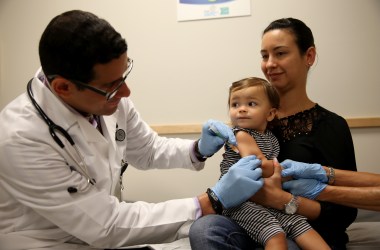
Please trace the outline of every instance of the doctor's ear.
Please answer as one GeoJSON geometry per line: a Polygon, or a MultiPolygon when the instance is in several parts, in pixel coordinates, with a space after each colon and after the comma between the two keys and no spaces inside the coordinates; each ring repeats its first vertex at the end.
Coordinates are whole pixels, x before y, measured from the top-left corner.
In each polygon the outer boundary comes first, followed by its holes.
{"type": "Polygon", "coordinates": [[[76,86],[64,78],[60,77],[57,77],[51,81],[51,89],[59,96],[63,98],[68,96],[71,94],[72,90],[72,88],[76,88],[76,86]]]}

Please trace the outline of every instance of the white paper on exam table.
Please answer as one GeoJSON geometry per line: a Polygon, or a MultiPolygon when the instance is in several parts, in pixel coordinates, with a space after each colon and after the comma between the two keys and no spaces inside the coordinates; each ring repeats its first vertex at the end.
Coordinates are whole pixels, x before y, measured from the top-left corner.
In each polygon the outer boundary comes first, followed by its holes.
{"type": "Polygon", "coordinates": [[[185,250],[191,250],[190,241],[189,243],[189,238],[183,238],[176,241],[170,243],[156,244],[149,244],[134,246],[118,248],[119,249],[129,249],[133,248],[137,249],[139,248],[148,247],[152,249],[153,250],[180,250],[178,249],[185,250]]]}

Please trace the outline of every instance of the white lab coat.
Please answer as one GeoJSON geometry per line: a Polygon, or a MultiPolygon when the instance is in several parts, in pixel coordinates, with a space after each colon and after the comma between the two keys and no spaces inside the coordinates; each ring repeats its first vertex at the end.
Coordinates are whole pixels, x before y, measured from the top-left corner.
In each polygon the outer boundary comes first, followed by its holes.
{"type": "MultiPolygon", "coordinates": [[[[101,117],[102,135],[82,116],[59,100],[38,78],[34,78],[32,86],[35,99],[52,121],[67,130],[79,148],[88,167],[88,174],[96,180],[94,187],[79,173],[70,169],[68,165],[75,166],[63,149],[59,147],[51,137],[47,126],[36,111],[26,93],[20,96],[3,109],[0,115],[0,248],[8,250],[15,249],[67,249],[114,248],[136,244],[169,242],[187,235],[189,226],[196,217],[197,207],[193,198],[175,200],[154,204],[143,202],[128,203],[120,201],[113,195],[118,188],[122,159],[135,167],[143,169],[162,168],[185,168],[199,170],[205,165],[201,163],[192,164],[189,152],[193,141],[187,140],[162,138],[152,131],[148,125],[142,121],[129,98],[123,98],[116,112],[112,116],[101,117]],[[116,125],[125,131],[127,138],[123,141],[115,141],[116,125]],[[68,193],[68,187],[74,187],[79,190],[75,193],[68,193]]],[[[69,147],[67,140],[60,136],[61,140],[69,147]]]]}

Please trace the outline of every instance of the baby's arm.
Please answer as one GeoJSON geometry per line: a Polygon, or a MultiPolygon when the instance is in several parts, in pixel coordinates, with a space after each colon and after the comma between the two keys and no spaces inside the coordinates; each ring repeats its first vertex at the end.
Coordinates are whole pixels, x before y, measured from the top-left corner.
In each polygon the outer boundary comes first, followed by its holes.
{"type": "Polygon", "coordinates": [[[244,131],[238,131],[235,136],[236,136],[237,143],[239,152],[241,157],[244,157],[250,155],[256,155],[256,157],[262,161],[262,175],[265,179],[265,177],[269,177],[273,174],[274,170],[273,161],[267,159],[258,146],[254,138],[246,132],[244,131]]]}

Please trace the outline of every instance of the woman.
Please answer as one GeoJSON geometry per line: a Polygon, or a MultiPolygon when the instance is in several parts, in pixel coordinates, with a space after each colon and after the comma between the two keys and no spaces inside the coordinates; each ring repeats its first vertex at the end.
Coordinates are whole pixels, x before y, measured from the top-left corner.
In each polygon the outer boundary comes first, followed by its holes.
{"type": "MultiPolygon", "coordinates": [[[[312,32],[302,21],[292,18],[284,18],[272,22],[263,32],[261,53],[262,57],[261,68],[266,78],[273,84],[280,96],[280,106],[278,110],[278,121],[271,124],[272,131],[277,137],[280,143],[280,149],[279,160],[291,159],[299,162],[316,163],[340,169],[357,171],[353,143],[349,128],[345,119],[323,108],[309,98],[306,91],[306,85],[308,73],[315,61],[316,51],[312,32]]],[[[299,214],[307,217],[311,225],[322,236],[332,249],[346,249],[348,237],[344,230],[356,219],[357,209],[321,201],[316,201],[301,197],[296,197],[285,191],[275,192],[268,184],[274,180],[266,178],[263,188],[252,198],[254,202],[277,209],[299,214]]],[[[252,243],[244,230],[228,218],[216,215],[202,217],[193,224],[190,231],[190,240],[192,249],[252,249],[252,243]]],[[[288,242],[288,249],[297,249],[297,247],[288,242]]]]}
{"type": "MultiPolygon", "coordinates": [[[[317,163],[335,168],[356,171],[356,166],[354,150],[351,134],[345,119],[323,108],[309,98],[306,89],[307,75],[315,61],[316,49],[312,32],[302,21],[292,18],[284,18],[272,22],[263,32],[261,51],[262,59],[261,68],[265,76],[279,92],[280,98],[280,107],[277,114],[279,119],[271,124],[271,128],[280,142],[280,153],[278,158],[280,162],[286,159],[310,163],[317,163]]],[[[345,245],[348,241],[348,237],[344,230],[356,219],[357,209],[322,201],[318,202],[299,197],[295,207],[297,213],[306,216],[314,229],[318,231],[332,249],[346,249],[345,245]]],[[[289,193],[284,192],[280,199],[265,200],[262,194],[266,192],[265,188],[255,196],[254,201],[275,208],[280,209],[292,199],[289,193]]]]}

